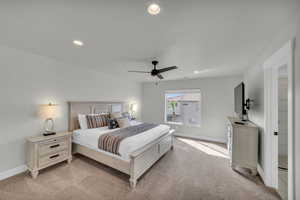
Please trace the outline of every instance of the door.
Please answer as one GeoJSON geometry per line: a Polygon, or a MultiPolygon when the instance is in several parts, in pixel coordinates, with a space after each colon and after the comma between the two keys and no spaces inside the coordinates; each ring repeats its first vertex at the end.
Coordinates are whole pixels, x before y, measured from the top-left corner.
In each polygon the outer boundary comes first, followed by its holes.
{"type": "Polygon", "coordinates": [[[294,172],[293,165],[294,151],[293,146],[294,130],[293,126],[294,120],[294,115],[293,102],[294,102],[293,63],[294,41],[290,41],[271,56],[264,64],[264,107],[265,111],[264,114],[265,118],[264,137],[264,148],[263,150],[265,154],[264,179],[266,185],[274,188],[278,190],[278,144],[278,135],[279,129],[278,125],[279,120],[278,115],[278,83],[279,71],[281,67],[286,66],[287,70],[288,86],[288,98],[287,102],[288,106],[288,129],[287,133],[288,137],[288,159],[289,163],[288,176],[288,199],[293,200],[294,198],[294,172]]]}

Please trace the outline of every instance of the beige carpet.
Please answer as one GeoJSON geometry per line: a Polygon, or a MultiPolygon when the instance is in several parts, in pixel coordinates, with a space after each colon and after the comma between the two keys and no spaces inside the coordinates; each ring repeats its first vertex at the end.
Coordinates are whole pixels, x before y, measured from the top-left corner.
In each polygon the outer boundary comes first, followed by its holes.
{"type": "Polygon", "coordinates": [[[74,161],[70,164],[62,163],[42,171],[38,178],[33,181],[27,172],[0,182],[0,200],[33,200],[37,199],[46,200],[115,200],[121,199],[140,200],[158,200],[162,199],[167,200],[211,200],[252,200],[259,199],[263,200],[279,199],[279,197],[264,186],[258,177],[252,178],[250,176],[235,172],[229,166],[229,162],[227,158],[225,146],[215,144],[184,139],[176,139],[174,150],[169,152],[150,169],[139,181],[136,189],[131,190],[128,185],[128,176],[100,164],[82,156],[75,156],[74,161]]]}

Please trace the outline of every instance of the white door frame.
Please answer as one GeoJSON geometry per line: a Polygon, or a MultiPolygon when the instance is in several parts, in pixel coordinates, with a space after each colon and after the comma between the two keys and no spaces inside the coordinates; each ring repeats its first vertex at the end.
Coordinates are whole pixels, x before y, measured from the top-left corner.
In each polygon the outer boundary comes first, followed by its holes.
{"type": "Polygon", "coordinates": [[[274,132],[277,131],[278,133],[278,113],[275,109],[274,106],[278,105],[278,71],[280,67],[286,65],[288,70],[288,199],[293,200],[294,198],[294,127],[294,48],[295,40],[290,40],[280,49],[276,52],[263,64],[264,70],[264,102],[265,124],[265,142],[265,160],[266,158],[265,167],[265,181],[266,185],[278,189],[278,136],[274,136],[274,132]]]}

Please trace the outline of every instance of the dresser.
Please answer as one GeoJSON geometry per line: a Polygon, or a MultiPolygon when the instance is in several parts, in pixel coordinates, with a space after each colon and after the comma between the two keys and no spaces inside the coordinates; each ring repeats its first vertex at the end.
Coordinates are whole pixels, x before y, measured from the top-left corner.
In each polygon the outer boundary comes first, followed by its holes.
{"type": "Polygon", "coordinates": [[[233,169],[238,166],[238,167],[247,168],[251,170],[251,175],[257,175],[258,149],[258,127],[253,123],[249,121],[245,122],[241,122],[238,118],[228,117],[228,140],[227,147],[229,152],[230,160],[230,164],[233,169]]]}
{"type": "Polygon", "coordinates": [[[35,178],[38,176],[39,170],[46,168],[60,162],[65,161],[71,162],[72,158],[72,132],[60,132],[55,135],[49,136],[40,136],[27,138],[27,164],[28,168],[31,173],[32,177],[35,178]]]}

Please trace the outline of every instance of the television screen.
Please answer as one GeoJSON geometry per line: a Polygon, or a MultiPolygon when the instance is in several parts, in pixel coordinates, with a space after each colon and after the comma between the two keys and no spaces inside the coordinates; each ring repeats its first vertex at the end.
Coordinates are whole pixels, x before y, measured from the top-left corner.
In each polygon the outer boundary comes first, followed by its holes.
{"type": "Polygon", "coordinates": [[[243,82],[240,84],[236,87],[235,86],[234,92],[234,96],[235,100],[234,105],[235,103],[235,112],[238,114],[243,114],[244,108],[244,102],[245,94],[244,89],[245,87],[243,82]]]}

